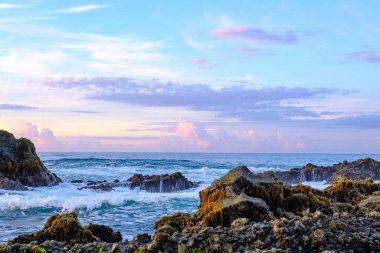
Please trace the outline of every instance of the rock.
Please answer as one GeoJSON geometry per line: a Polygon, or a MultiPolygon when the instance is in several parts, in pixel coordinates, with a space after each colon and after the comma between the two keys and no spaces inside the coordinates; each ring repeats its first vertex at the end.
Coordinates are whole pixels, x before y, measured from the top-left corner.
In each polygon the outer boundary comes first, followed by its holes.
{"type": "Polygon", "coordinates": [[[233,228],[237,228],[242,227],[248,224],[249,223],[249,219],[245,218],[239,218],[235,220],[231,223],[231,227],[233,228]]]}
{"type": "Polygon", "coordinates": [[[165,216],[156,221],[154,226],[155,230],[159,230],[162,226],[168,225],[174,228],[177,232],[182,232],[183,229],[193,224],[190,218],[190,214],[180,213],[182,212],[177,212],[170,216],[165,216]]]}
{"type": "Polygon", "coordinates": [[[102,183],[98,184],[94,184],[90,186],[86,186],[84,187],[78,188],[78,190],[89,189],[95,190],[108,191],[112,191],[113,189],[112,185],[108,183],[102,183]]]}
{"type": "Polygon", "coordinates": [[[64,243],[51,240],[47,240],[49,241],[46,241],[41,244],[40,243],[40,247],[46,250],[46,252],[53,253],[65,253],[64,248],[64,243]]]}
{"type": "Polygon", "coordinates": [[[26,187],[53,186],[58,184],[62,181],[56,174],[52,173],[45,167],[36,153],[33,143],[29,140],[24,138],[16,139],[11,133],[1,130],[0,130],[0,188],[10,190],[26,190],[26,187]]]}
{"type": "Polygon", "coordinates": [[[130,188],[132,189],[136,188],[140,188],[140,190],[144,190],[148,192],[172,192],[184,190],[196,187],[200,184],[196,183],[190,181],[179,172],[176,172],[171,174],[156,175],[148,176],[149,175],[136,174],[127,180],[130,184],[130,188]]]}
{"type": "Polygon", "coordinates": [[[334,165],[330,166],[317,166],[310,163],[305,166],[301,168],[294,168],[288,171],[263,172],[263,174],[269,173],[273,173],[279,179],[283,181],[287,182],[291,184],[296,184],[301,183],[305,181],[322,181],[326,180],[327,183],[331,184],[341,180],[347,179],[354,180],[363,180],[370,177],[376,180],[380,180],[380,163],[370,158],[366,158],[364,159],[360,159],[356,161],[350,162],[344,161],[334,165]]]}
{"type": "Polygon", "coordinates": [[[201,220],[206,226],[230,226],[233,221],[238,218],[246,218],[252,221],[259,221],[268,220],[273,214],[279,216],[284,211],[297,213],[309,208],[316,210],[317,208],[326,209],[330,204],[328,200],[323,197],[323,192],[315,190],[310,187],[304,186],[299,186],[293,187],[277,180],[273,173],[257,174],[253,174],[246,166],[240,166],[235,168],[221,178],[213,182],[211,186],[200,192],[200,204],[194,216],[196,220],[201,220]]]}
{"type": "Polygon", "coordinates": [[[368,178],[367,180],[362,180],[356,181],[348,180],[340,181],[328,187],[324,191],[328,196],[334,200],[339,202],[352,203],[354,204],[359,202],[367,196],[375,192],[380,190],[380,184],[375,184],[372,178],[368,178]]]}
{"type": "Polygon", "coordinates": [[[98,190],[105,191],[111,191],[117,187],[128,187],[132,189],[138,188],[145,191],[150,192],[172,192],[184,190],[192,188],[199,186],[200,183],[196,182],[191,182],[179,172],[176,172],[171,174],[155,175],[150,176],[146,175],[139,174],[135,174],[127,180],[125,181],[116,180],[112,182],[102,181],[89,181],[85,187],[78,188],[79,190],[88,189],[98,190]]]}
{"type": "Polygon", "coordinates": [[[76,183],[74,184],[80,183],[84,183],[84,181],[82,180],[72,180],[71,183],[76,183]]]}
{"type": "Polygon", "coordinates": [[[122,240],[122,236],[120,232],[114,232],[113,229],[107,226],[103,225],[99,225],[90,223],[86,228],[87,230],[91,231],[92,234],[100,239],[101,242],[114,243],[121,242],[122,240]]]}
{"type": "Polygon", "coordinates": [[[12,180],[8,178],[1,175],[0,176],[0,189],[9,190],[23,191],[27,191],[28,189],[28,187],[24,186],[20,181],[16,180],[12,180]]]}
{"type": "Polygon", "coordinates": [[[83,243],[97,241],[97,238],[92,235],[91,231],[84,229],[81,225],[75,213],[69,213],[65,214],[60,214],[52,215],[46,222],[43,229],[39,231],[34,232],[28,235],[21,235],[10,242],[15,243],[29,243],[35,241],[42,243],[46,241],[53,240],[61,242],[70,242],[83,243]]]}

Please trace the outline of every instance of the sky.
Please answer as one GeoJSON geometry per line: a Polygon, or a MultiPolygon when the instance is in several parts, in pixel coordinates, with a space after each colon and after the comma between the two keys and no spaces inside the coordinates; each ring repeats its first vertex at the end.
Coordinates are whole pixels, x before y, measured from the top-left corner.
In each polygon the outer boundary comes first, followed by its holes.
{"type": "Polygon", "coordinates": [[[380,153],[380,17],[378,13],[380,2],[376,0],[354,1],[277,1],[241,0],[231,1],[117,0],[113,1],[55,0],[20,0],[4,2],[0,2],[0,128],[12,132],[18,137],[29,137],[35,144],[38,151],[139,152],[233,152],[380,153]]]}

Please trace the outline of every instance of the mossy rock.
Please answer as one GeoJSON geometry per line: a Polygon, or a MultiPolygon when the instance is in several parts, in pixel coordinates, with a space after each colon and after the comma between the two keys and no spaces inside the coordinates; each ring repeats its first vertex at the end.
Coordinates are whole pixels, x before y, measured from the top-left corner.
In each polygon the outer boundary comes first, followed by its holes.
{"type": "Polygon", "coordinates": [[[346,180],[340,181],[330,186],[324,190],[327,196],[334,200],[339,202],[343,202],[355,204],[366,198],[368,196],[380,190],[380,184],[374,184],[373,178],[367,178],[369,179],[356,181],[350,180],[346,180]]]}
{"type": "Polygon", "coordinates": [[[92,234],[91,231],[84,229],[81,225],[75,213],[71,212],[66,214],[56,214],[51,216],[46,222],[43,229],[39,231],[34,232],[28,235],[24,234],[19,236],[12,241],[12,243],[19,243],[26,244],[35,241],[42,243],[48,240],[51,240],[63,242],[88,243],[100,240],[92,234]]]}
{"type": "Polygon", "coordinates": [[[175,229],[180,232],[187,227],[193,225],[193,223],[190,214],[178,212],[177,212],[172,215],[168,216],[165,216],[161,218],[155,222],[154,229],[157,230],[166,225],[167,225],[175,229]]]}
{"type": "Polygon", "coordinates": [[[43,248],[41,248],[37,246],[33,246],[31,249],[31,253],[47,253],[47,251],[43,248]]]}

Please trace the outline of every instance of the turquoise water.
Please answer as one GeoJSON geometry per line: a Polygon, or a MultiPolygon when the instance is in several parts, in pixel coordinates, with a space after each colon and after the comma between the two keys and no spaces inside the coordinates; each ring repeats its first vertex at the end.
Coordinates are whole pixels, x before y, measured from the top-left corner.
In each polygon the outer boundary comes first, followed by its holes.
{"type": "MultiPolygon", "coordinates": [[[[82,224],[99,223],[108,225],[122,232],[124,238],[131,238],[135,233],[153,232],[153,224],[159,217],[178,211],[194,213],[198,204],[198,192],[209,185],[213,180],[225,174],[232,168],[243,164],[247,166],[254,172],[259,172],[269,170],[287,170],[293,167],[300,167],[310,162],[319,165],[329,165],[344,160],[352,161],[360,158],[371,157],[380,161],[380,155],[362,154],[226,154],[170,153],[40,153],[41,158],[47,167],[61,177],[64,183],[54,187],[46,187],[36,188],[26,192],[20,192],[0,190],[0,242],[4,242],[22,233],[28,233],[41,228],[46,219],[53,213],[69,211],[77,211],[82,224]],[[76,190],[80,186],[69,182],[74,179],[91,180],[125,180],[135,173],[140,173],[149,175],[175,172],[180,170],[189,180],[205,182],[198,188],[174,193],[148,193],[143,191],[118,188],[111,192],[103,192],[91,190],[76,190]]],[[[321,183],[316,182],[311,184],[321,187],[321,183]]]]}

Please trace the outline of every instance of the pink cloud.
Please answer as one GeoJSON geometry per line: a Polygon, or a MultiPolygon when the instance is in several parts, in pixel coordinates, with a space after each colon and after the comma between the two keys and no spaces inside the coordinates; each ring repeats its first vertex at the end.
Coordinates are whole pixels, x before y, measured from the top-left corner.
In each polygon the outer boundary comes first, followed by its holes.
{"type": "Polygon", "coordinates": [[[358,50],[360,51],[355,51],[347,54],[347,57],[352,59],[364,61],[371,63],[380,63],[380,53],[368,50],[358,50]]]}
{"type": "Polygon", "coordinates": [[[304,142],[298,138],[292,138],[286,137],[279,131],[277,131],[277,142],[282,145],[283,149],[285,150],[304,149],[305,147],[304,142]]]}
{"type": "Polygon", "coordinates": [[[47,151],[48,150],[50,151],[60,149],[63,145],[61,142],[54,134],[51,130],[46,128],[42,128],[40,131],[37,126],[29,122],[23,122],[21,123],[20,123],[15,127],[13,131],[16,137],[20,138],[22,137],[30,139],[35,145],[37,150],[47,151]]]}
{"type": "Polygon", "coordinates": [[[195,123],[189,121],[184,119],[180,119],[179,123],[176,130],[177,135],[183,139],[189,144],[193,146],[203,149],[209,148],[211,146],[211,142],[207,138],[209,137],[208,134],[205,129],[201,129],[200,126],[195,123]]]}
{"type": "Polygon", "coordinates": [[[207,59],[199,58],[193,58],[195,59],[191,59],[188,61],[192,64],[197,65],[207,63],[208,61],[207,59]]]}
{"type": "Polygon", "coordinates": [[[209,35],[220,38],[227,39],[234,39],[239,38],[247,40],[252,42],[265,44],[269,43],[288,44],[294,43],[298,41],[299,37],[297,33],[293,31],[289,31],[282,34],[271,33],[264,30],[250,27],[246,26],[236,26],[238,27],[219,29],[209,31],[209,35]]]}

